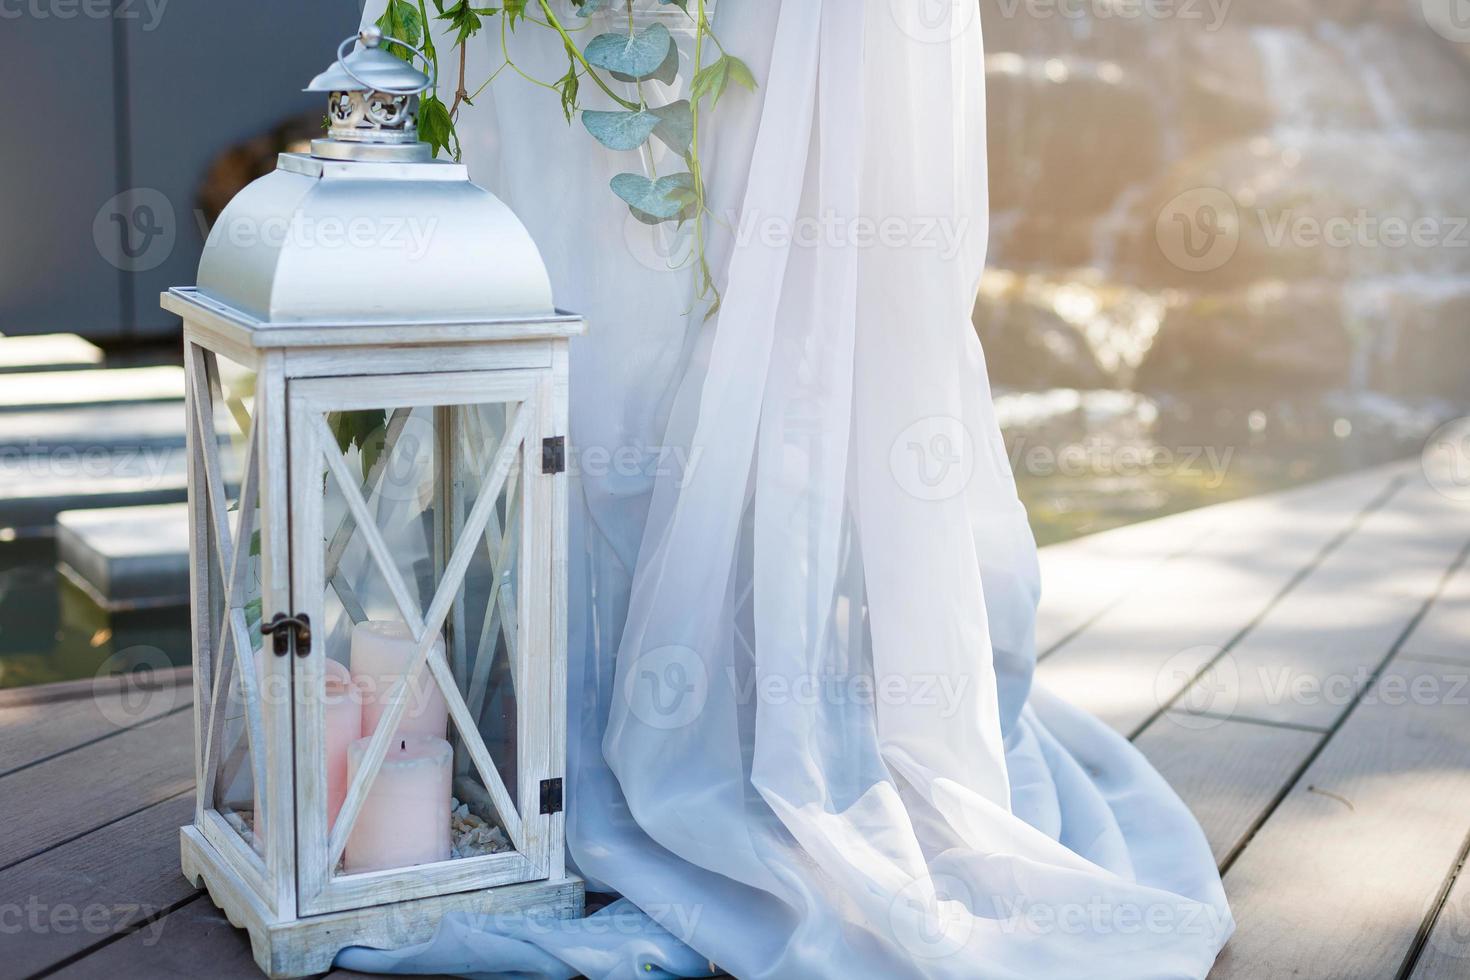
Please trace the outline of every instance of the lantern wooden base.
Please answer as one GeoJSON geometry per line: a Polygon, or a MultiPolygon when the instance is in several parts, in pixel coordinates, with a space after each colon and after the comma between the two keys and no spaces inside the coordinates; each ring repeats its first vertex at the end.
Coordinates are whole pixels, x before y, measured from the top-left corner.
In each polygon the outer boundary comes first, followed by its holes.
{"type": "Polygon", "coordinates": [[[432,897],[302,918],[277,918],[242,884],[203,835],[193,825],[180,828],[182,873],[193,884],[207,888],[210,897],[235,927],[247,930],[256,964],[273,980],[321,974],[329,970],[338,952],[352,945],[391,950],[423,942],[433,937],[444,914],[454,912],[485,914],[520,912],[575,919],[583,914],[584,885],[577,876],[432,897]]]}

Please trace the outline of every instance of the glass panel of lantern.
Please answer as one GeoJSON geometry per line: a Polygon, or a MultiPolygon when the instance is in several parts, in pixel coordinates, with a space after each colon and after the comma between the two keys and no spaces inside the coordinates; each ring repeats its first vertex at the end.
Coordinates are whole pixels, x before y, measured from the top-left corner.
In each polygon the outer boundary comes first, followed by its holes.
{"type": "Polygon", "coordinates": [[[352,380],[303,382],[304,398],[292,413],[293,484],[307,483],[313,499],[298,508],[298,547],[313,539],[319,566],[297,585],[297,604],[312,615],[315,670],[305,673],[321,704],[306,726],[320,737],[301,740],[297,779],[319,780],[316,813],[298,813],[303,833],[303,877],[326,909],[355,900],[355,892],[333,890],[336,879],[474,859],[499,868],[499,883],[536,878],[545,861],[520,826],[549,751],[545,714],[523,706],[549,703],[547,663],[523,654],[522,619],[546,618],[548,572],[543,541],[533,569],[521,552],[547,531],[535,521],[545,483],[527,468],[526,440],[536,431],[537,385],[516,371],[496,380],[509,397],[435,405],[414,396],[364,398],[352,380]]]}
{"type": "Polygon", "coordinates": [[[208,611],[195,630],[207,631],[211,666],[209,723],[204,726],[208,788],[205,799],[231,829],[258,855],[264,856],[266,734],[263,713],[267,685],[261,632],[260,517],[255,411],[256,371],[217,353],[191,345],[188,369],[192,372],[194,434],[203,464],[196,476],[198,486],[196,519],[207,545],[208,561],[200,572],[207,576],[208,611]]]}

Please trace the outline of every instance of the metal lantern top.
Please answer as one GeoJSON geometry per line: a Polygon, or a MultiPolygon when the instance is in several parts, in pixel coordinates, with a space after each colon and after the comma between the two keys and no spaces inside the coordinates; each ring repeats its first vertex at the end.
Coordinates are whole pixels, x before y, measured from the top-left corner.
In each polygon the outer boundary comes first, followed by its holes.
{"type": "Polygon", "coordinates": [[[412,100],[434,87],[435,80],[388,51],[383,45],[397,45],[422,60],[432,73],[433,64],[423,51],[392,37],[385,37],[377,27],[369,27],[339,44],[336,63],[314,78],[304,91],[328,93],[329,139],[314,142],[312,154],[333,159],[390,159],[404,161],[428,159],[428,147],[418,142],[412,100]],[[360,42],[361,46],[349,53],[349,48],[360,42]]]}
{"type": "Polygon", "coordinates": [[[503,202],[471,182],[463,164],[433,160],[430,146],[417,140],[412,103],[434,80],[385,51],[380,30],[367,29],[341,43],[336,64],[315,78],[306,90],[329,92],[329,133],[306,154],[281,153],[277,170],[253,182],[233,199],[210,231],[199,268],[197,290],[179,291],[183,300],[207,304],[236,325],[258,334],[283,335],[277,328],[334,327],[347,334],[355,327],[402,327],[455,324],[472,328],[461,339],[476,339],[474,325],[557,318],[548,273],[527,230],[503,202]]]}
{"type": "Polygon", "coordinates": [[[377,27],[368,27],[339,45],[337,61],[325,71],[315,77],[304,91],[317,92],[358,91],[376,91],[393,95],[414,96],[433,88],[432,79],[382,47],[384,42],[399,45],[413,53],[422,55],[421,51],[395,38],[387,37],[377,27]],[[346,49],[356,41],[363,45],[349,54],[346,49]]]}

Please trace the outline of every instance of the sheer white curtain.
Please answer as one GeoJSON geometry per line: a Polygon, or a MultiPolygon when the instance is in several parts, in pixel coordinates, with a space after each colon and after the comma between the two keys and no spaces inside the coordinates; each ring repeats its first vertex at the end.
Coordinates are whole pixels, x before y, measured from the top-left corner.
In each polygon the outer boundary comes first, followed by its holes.
{"type": "MultiPolygon", "coordinates": [[[[559,122],[554,95],[504,73],[460,122],[467,162],[526,222],[550,266],[559,304],[588,315],[592,331],[572,349],[572,440],[578,461],[571,556],[570,856],[593,888],[621,893],[622,928],[523,929],[456,919],[430,945],[396,954],[349,951],[340,962],[362,969],[613,976],[685,975],[718,966],[740,977],[1203,977],[1233,926],[1203,834],[1168,787],[1127,743],[1093,720],[1031,688],[1037,577],[1034,546],[1000,441],[979,344],[969,320],[987,239],[984,73],[977,11],[923,0],[722,0],[716,27],[725,46],[751,63],[761,90],[727,92],[702,143],[716,224],[710,250],[725,305],[708,325],[692,314],[692,274],[661,263],[667,234],[636,223],[606,187],[611,175],[641,165],[559,122]]],[[[560,75],[562,54],[541,30],[523,27],[513,41],[518,65],[542,79],[560,75]]],[[[470,54],[471,79],[485,78],[501,61],[495,26],[470,54]]]]}

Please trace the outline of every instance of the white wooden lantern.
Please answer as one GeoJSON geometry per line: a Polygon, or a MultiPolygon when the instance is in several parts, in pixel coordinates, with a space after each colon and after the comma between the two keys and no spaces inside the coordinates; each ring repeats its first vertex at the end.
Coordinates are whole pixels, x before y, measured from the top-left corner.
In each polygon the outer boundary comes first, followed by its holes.
{"type": "Polygon", "coordinates": [[[323,972],[346,945],[392,948],[424,941],[449,911],[579,916],[583,885],[564,869],[565,625],[567,342],[584,323],[554,309],[547,273],[527,232],[500,201],[471,183],[462,165],[433,161],[414,131],[411,99],[431,83],[369,33],[311,86],[330,95],[331,133],[240,193],[212,228],[196,286],[165,292],[162,305],[183,317],[188,390],[197,799],[194,823],[181,831],[183,868],[250,937],[256,961],[273,978],[323,972]]]}

